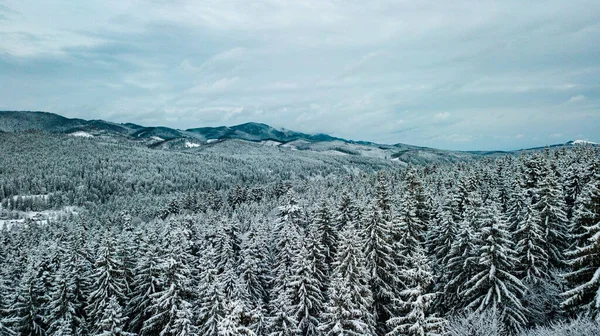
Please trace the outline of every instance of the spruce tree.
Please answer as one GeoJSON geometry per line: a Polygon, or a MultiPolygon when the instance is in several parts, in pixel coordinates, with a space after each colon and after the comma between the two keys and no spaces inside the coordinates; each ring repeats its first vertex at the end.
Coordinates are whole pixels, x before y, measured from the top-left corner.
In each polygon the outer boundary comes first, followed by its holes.
{"type": "Polygon", "coordinates": [[[391,316],[395,314],[394,299],[398,293],[397,289],[403,286],[402,282],[398,277],[398,269],[394,259],[394,251],[392,246],[391,233],[391,225],[390,221],[385,219],[379,206],[375,203],[367,215],[366,222],[361,233],[363,250],[366,270],[369,277],[370,288],[373,298],[373,311],[378,334],[382,335],[387,332],[387,327],[386,322],[391,316]]]}
{"type": "Polygon", "coordinates": [[[118,258],[115,243],[111,236],[106,236],[100,250],[99,255],[94,264],[92,276],[94,280],[91,291],[88,298],[87,313],[90,320],[91,331],[96,332],[100,331],[100,324],[102,315],[111,298],[118,300],[126,300],[127,286],[124,278],[125,274],[122,263],[118,258]]]}
{"type": "Polygon", "coordinates": [[[477,253],[480,257],[477,267],[477,273],[465,283],[464,288],[461,294],[468,300],[467,308],[480,312],[490,309],[496,309],[500,314],[507,328],[515,332],[521,330],[527,323],[521,299],[525,293],[527,287],[514,275],[514,268],[516,261],[515,252],[512,248],[513,243],[506,229],[507,223],[500,215],[494,205],[486,205],[481,208],[477,218],[480,233],[479,246],[477,246],[477,253]]]}
{"type": "Polygon", "coordinates": [[[566,276],[571,288],[563,294],[565,299],[562,305],[576,312],[584,312],[596,318],[600,318],[600,195],[600,173],[596,173],[593,181],[587,185],[581,195],[582,199],[577,208],[573,218],[574,224],[582,230],[581,239],[583,242],[567,253],[568,263],[572,270],[566,276]]]}
{"type": "Polygon", "coordinates": [[[98,323],[99,328],[100,332],[95,335],[102,336],[133,336],[134,334],[125,331],[124,328],[126,322],[126,318],[122,315],[122,309],[116,297],[112,297],[108,300],[108,304],[104,306],[103,313],[98,323]]]}
{"type": "Polygon", "coordinates": [[[162,270],[160,266],[160,248],[157,238],[152,235],[146,238],[142,245],[141,257],[137,262],[133,271],[134,278],[131,284],[132,293],[130,301],[128,305],[128,314],[132,319],[128,322],[129,330],[136,333],[140,333],[144,321],[150,318],[152,314],[151,308],[153,295],[162,289],[160,279],[162,270]]]}
{"type": "Polygon", "coordinates": [[[318,335],[317,328],[319,324],[319,317],[323,309],[324,300],[322,294],[322,284],[315,273],[318,269],[313,264],[315,260],[311,258],[306,246],[303,245],[300,250],[296,258],[292,267],[292,273],[289,282],[289,287],[287,295],[289,295],[289,313],[297,323],[297,327],[301,336],[314,336],[318,335]]]}
{"type": "Polygon", "coordinates": [[[530,283],[534,283],[540,280],[549,278],[548,261],[548,255],[545,249],[544,231],[542,230],[539,212],[532,205],[527,205],[524,211],[523,217],[519,219],[514,235],[516,242],[516,246],[517,270],[521,280],[530,283]]]}
{"type": "Polygon", "coordinates": [[[35,265],[29,264],[18,286],[16,298],[13,304],[9,307],[9,312],[11,328],[20,335],[27,336],[43,336],[47,333],[44,327],[44,310],[40,299],[44,294],[44,289],[42,281],[37,276],[37,270],[34,269],[35,265]]]}
{"type": "Polygon", "coordinates": [[[150,308],[152,316],[143,323],[142,333],[147,334],[158,334],[162,336],[181,336],[189,334],[195,328],[192,322],[193,318],[191,307],[191,302],[193,298],[191,286],[191,274],[192,270],[190,266],[191,258],[189,251],[190,245],[182,229],[176,224],[171,227],[169,235],[166,242],[169,249],[161,263],[160,267],[162,290],[151,295],[152,301],[150,308]]]}
{"type": "Polygon", "coordinates": [[[373,297],[368,284],[369,277],[365,267],[364,255],[356,240],[357,232],[352,228],[347,227],[341,236],[330,288],[329,289],[329,300],[322,315],[322,323],[319,327],[319,331],[328,336],[338,336],[347,335],[351,336],[366,335],[376,335],[374,318],[372,312],[373,297]]]}
{"type": "Polygon", "coordinates": [[[201,257],[201,267],[198,292],[198,298],[196,303],[197,309],[198,323],[200,334],[208,336],[213,336],[218,335],[218,325],[225,314],[225,299],[221,289],[221,285],[219,281],[216,267],[214,261],[216,258],[216,252],[212,246],[208,246],[201,257]]]}
{"type": "Polygon", "coordinates": [[[543,238],[545,245],[545,250],[549,258],[549,265],[557,270],[564,266],[564,251],[569,247],[568,232],[568,221],[566,217],[564,201],[561,190],[553,173],[550,172],[541,180],[537,195],[540,200],[534,205],[540,214],[541,222],[541,226],[544,233],[543,238]]]}
{"type": "Polygon", "coordinates": [[[388,320],[387,323],[391,330],[385,335],[392,336],[406,335],[415,336],[430,336],[441,335],[443,331],[445,323],[444,319],[434,316],[431,312],[431,307],[435,294],[431,292],[434,278],[430,268],[429,263],[423,251],[419,248],[408,259],[404,269],[401,270],[402,278],[405,279],[408,288],[400,292],[398,297],[399,315],[388,320]]]}

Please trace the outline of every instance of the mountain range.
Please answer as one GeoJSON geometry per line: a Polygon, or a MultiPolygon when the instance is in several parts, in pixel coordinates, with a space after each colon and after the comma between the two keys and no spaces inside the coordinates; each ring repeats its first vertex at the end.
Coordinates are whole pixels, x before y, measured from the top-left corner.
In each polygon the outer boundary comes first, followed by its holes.
{"type": "MultiPolygon", "coordinates": [[[[65,117],[57,114],[46,112],[16,111],[0,111],[0,132],[13,132],[34,130],[90,138],[94,137],[120,139],[142,143],[150,148],[188,150],[201,150],[208,146],[216,146],[225,142],[248,142],[291,150],[308,150],[331,155],[353,155],[373,157],[405,163],[454,162],[485,156],[505,155],[522,151],[452,151],[402,144],[388,145],[362,141],[354,141],[323,134],[309,134],[283,129],[277,129],[262,123],[251,122],[233,126],[207,127],[192,128],[184,130],[162,127],[148,127],[130,123],[115,123],[102,120],[88,120],[65,117]]],[[[549,147],[570,146],[592,143],[581,140],[577,140],[562,144],[554,145],[549,147]]],[[[523,150],[537,150],[544,147],[523,150]]]]}

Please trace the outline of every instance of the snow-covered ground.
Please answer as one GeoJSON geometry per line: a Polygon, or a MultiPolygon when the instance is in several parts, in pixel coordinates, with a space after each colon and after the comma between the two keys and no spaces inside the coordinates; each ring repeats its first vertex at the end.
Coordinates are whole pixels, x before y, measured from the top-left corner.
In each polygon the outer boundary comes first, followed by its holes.
{"type": "Polygon", "coordinates": [[[185,143],[185,147],[188,148],[194,148],[199,147],[202,145],[194,143],[193,143],[189,141],[186,141],[185,143]]]}
{"type": "Polygon", "coordinates": [[[81,131],[77,131],[69,134],[71,136],[77,137],[90,138],[94,137],[93,135],[87,132],[81,131]]]}
{"type": "Polygon", "coordinates": [[[218,139],[207,139],[206,142],[209,143],[214,143],[218,141],[218,139]]]}
{"type": "Polygon", "coordinates": [[[273,146],[273,147],[281,145],[281,142],[270,140],[265,140],[260,143],[266,146],[273,146]]]}
{"type": "Polygon", "coordinates": [[[573,144],[595,144],[593,145],[597,144],[597,143],[585,140],[576,140],[571,143],[573,144]]]}
{"type": "Polygon", "coordinates": [[[5,218],[0,211],[0,228],[6,227],[10,227],[14,225],[18,225],[23,223],[27,220],[30,220],[39,224],[46,224],[50,221],[53,221],[73,215],[77,215],[81,212],[81,208],[74,206],[65,206],[58,210],[29,211],[28,212],[18,211],[12,211],[8,212],[12,215],[15,214],[17,218],[5,218]]]}

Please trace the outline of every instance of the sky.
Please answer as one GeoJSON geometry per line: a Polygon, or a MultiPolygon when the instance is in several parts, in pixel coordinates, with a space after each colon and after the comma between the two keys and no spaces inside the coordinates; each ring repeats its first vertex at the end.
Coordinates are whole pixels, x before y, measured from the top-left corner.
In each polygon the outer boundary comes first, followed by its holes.
{"type": "Polygon", "coordinates": [[[0,0],[0,110],[37,110],[57,113],[65,116],[180,128],[231,125],[252,121],[309,133],[324,133],[355,140],[365,140],[383,143],[404,143],[446,149],[471,150],[506,150],[548,145],[578,139],[600,142],[600,0],[495,1],[363,0],[276,0],[230,1],[226,0],[188,1],[182,0],[56,1],[0,0]]]}

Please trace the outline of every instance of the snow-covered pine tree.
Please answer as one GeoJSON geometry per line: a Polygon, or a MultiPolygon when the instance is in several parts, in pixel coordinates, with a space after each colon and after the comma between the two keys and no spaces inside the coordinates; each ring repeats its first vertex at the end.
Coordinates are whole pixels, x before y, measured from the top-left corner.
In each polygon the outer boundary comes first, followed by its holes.
{"type": "Polygon", "coordinates": [[[99,332],[94,335],[101,336],[132,336],[136,335],[125,331],[124,328],[127,318],[123,316],[121,307],[116,297],[112,297],[108,300],[108,304],[104,306],[103,313],[98,323],[99,328],[99,332]]]}
{"type": "Polygon", "coordinates": [[[442,200],[443,204],[438,205],[437,209],[434,213],[433,220],[430,228],[427,233],[427,241],[426,239],[427,250],[432,256],[432,261],[435,265],[434,276],[441,277],[438,273],[443,273],[448,262],[452,245],[455,241],[458,233],[458,225],[453,221],[451,208],[451,204],[449,200],[442,200]]]}
{"type": "Polygon", "coordinates": [[[329,271],[327,270],[331,269],[335,257],[338,240],[338,233],[333,222],[329,206],[325,200],[319,206],[314,215],[313,221],[313,225],[318,238],[320,239],[320,244],[323,249],[323,253],[325,257],[324,263],[327,267],[326,271],[328,276],[329,271]]]}
{"type": "Polygon", "coordinates": [[[37,277],[36,265],[30,262],[20,282],[15,300],[9,309],[9,322],[11,327],[18,335],[29,336],[43,336],[47,333],[44,327],[44,313],[43,308],[40,302],[40,297],[45,295],[43,291],[44,287],[41,279],[37,277]]]}
{"type": "Polygon", "coordinates": [[[429,265],[429,262],[421,248],[418,248],[413,255],[408,258],[405,268],[401,270],[401,276],[409,287],[402,291],[397,299],[399,308],[399,315],[393,317],[386,322],[391,330],[385,335],[392,336],[398,336],[402,335],[415,336],[434,336],[441,335],[443,331],[445,323],[444,319],[434,316],[430,310],[435,294],[431,292],[434,278],[429,265]]]}
{"type": "Polygon", "coordinates": [[[465,307],[466,303],[464,298],[461,294],[465,283],[476,274],[479,255],[477,250],[478,240],[477,233],[479,229],[477,226],[476,215],[480,208],[480,199],[474,195],[469,200],[470,204],[466,207],[464,219],[460,224],[456,238],[451,247],[444,275],[439,281],[438,288],[443,288],[441,296],[436,299],[436,310],[447,312],[448,315],[452,315],[465,307]]]}
{"type": "Polygon", "coordinates": [[[160,245],[155,233],[149,233],[142,242],[141,247],[141,257],[137,262],[133,271],[134,278],[130,286],[132,290],[131,299],[128,304],[128,314],[131,319],[128,324],[129,330],[136,333],[140,333],[144,321],[151,317],[152,313],[150,309],[152,302],[152,295],[158,292],[162,289],[160,281],[161,272],[160,263],[160,245]]]}
{"type": "Polygon", "coordinates": [[[348,192],[344,191],[341,196],[335,219],[335,225],[338,233],[343,231],[349,225],[353,226],[357,228],[359,218],[358,211],[357,207],[354,201],[348,192]]]}
{"type": "Polygon", "coordinates": [[[477,253],[480,257],[477,267],[477,273],[465,283],[461,293],[467,300],[467,308],[472,309],[476,312],[480,312],[490,309],[496,309],[500,315],[507,328],[513,332],[521,330],[527,323],[521,299],[525,293],[527,287],[514,275],[514,268],[516,261],[515,252],[512,248],[513,244],[506,229],[507,225],[506,220],[502,217],[494,204],[487,204],[480,208],[477,218],[478,226],[480,230],[477,249],[477,253]]]}
{"type": "Polygon", "coordinates": [[[545,248],[546,245],[544,231],[542,230],[539,212],[531,205],[526,205],[523,216],[518,219],[516,230],[514,232],[514,240],[517,242],[515,247],[517,260],[516,265],[517,274],[523,282],[531,283],[535,283],[543,279],[549,279],[548,261],[548,255],[545,248]]]}
{"type": "Polygon", "coordinates": [[[218,335],[218,324],[225,315],[224,298],[217,274],[217,269],[214,261],[216,258],[216,253],[213,247],[208,245],[202,254],[200,262],[201,266],[198,293],[198,298],[196,302],[197,311],[197,324],[200,329],[199,331],[201,335],[212,336],[218,335]]]}
{"type": "Polygon", "coordinates": [[[225,308],[225,313],[223,318],[219,320],[217,325],[218,329],[218,336],[236,336],[241,335],[252,336],[256,335],[252,330],[245,325],[244,321],[247,317],[246,308],[242,305],[236,304],[239,302],[235,300],[226,303],[225,308]]]}
{"type": "Polygon", "coordinates": [[[525,190],[521,187],[521,183],[518,178],[515,178],[513,182],[510,195],[507,204],[507,219],[509,224],[508,228],[509,232],[515,232],[520,223],[522,222],[528,205],[531,205],[531,199],[528,199],[525,190]]]}
{"type": "Polygon", "coordinates": [[[86,331],[85,310],[85,293],[88,286],[85,269],[83,267],[81,258],[77,255],[71,255],[69,259],[62,263],[56,274],[52,290],[50,294],[51,300],[48,307],[49,315],[49,324],[48,333],[51,335],[65,328],[65,323],[69,323],[69,329],[72,335],[84,335],[88,332],[86,331]]]}
{"type": "Polygon", "coordinates": [[[153,294],[150,309],[153,315],[143,323],[142,334],[158,334],[162,336],[183,336],[192,333],[195,328],[193,322],[193,316],[190,303],[193,299],[192,285],[191,281],[192,271],[190,264],[192,258],[189,249],[190,245],[184,232],[177,223],[172,223],[167,239],[169,248],[160,265],[162,290],[153,294]]]}
{"type": "Polygon", "coordinates": [[[299,223],[302,221],[301,210],[298,206],[291,189],[286,196],[287,200],[287,204],[279,208],[279,212],[275,224],[276,236],[274,256],[274,265],[273,270],[274,278],[272,282],[272,290],[270,295],[273,300],[270,305],[273,312],[278,311],[281,315],[287,308],[280,302],[274,302],[284,297],[289,285],[289,278],[291,275],[291,269],[296,256],[299,250],[299,246],[301,238],[299,223]]]}
{"type": "Polygon", "coordinates": [[[94,280],[92,286],[92,290],[88,298],[88,304],[86,308],[90,324],[90,328],[92,332],[99,332],[101,319],[105,309],[112,297],[118,300],[126,300],[127,286],[124,277],[124,271],[122,262],[118,259],[115,240],[110,234],[107,234],[100,249],[99,255],[94,264],[92,276],[94,280]]]}
{"type": "Polygon", "coordinates": [[[320,272],[314,265],[315,260],[311,256],[305,245],[302,245],[292,267],[292,273],[289,279],[289,286],[287,294],[289,297],[289,315],[293,317],[296,322],[300,335],[305,336],[314,336],[318,335],[317,328],[319,324],[319,317],[323,309],[324,301],[322,294],[322,284],[319,280],[315,271],[320,272]]]}
{"type": "Polygon", "coordinates": [[[537,196],[539,200],[535,205],[541,216],[541,226],[544,233],[543,239],[545,243],[545,250],[548,255],[550,268],[559,269],[564,267],[564,251],[569,247],[568,226],[568,221],[566,217],[564,200],[560,186],[555,175],[549,170],[545,177],[541,180],[539,188],[537,191],[537,196]]]}
{"type": "Polygon", "coordinates": [[[572,270],[566,276],[571,288],[563,294],[565,299],[562,305],[577,312],[583,311],[600,320],[600,173],[596,171],[593,181],[588,184],[584,189],[581,196],[581,200],[576,208],[573,220],[575,226],[581,228],[583,232],[580,239],[586,243],[581,243],[581,246],[567,253],[568,263],[572,270]]]}
{"type": "Polygon", "coordinates": [[[587,245],[590,237],[587,229],[586,228],[594,225],[598,220],[598,213],[595,208],[595,202],[598,202],[598,189],[600,189],[600,162],[598,162],[594,173],[589,178],[589,182],[583,186],[579,196],[574,203],[573,214],[569,228],[572,236],[572,245],[575,247],[583,247],[587,245]]]}
{"type": "Polygon", "coordinates": [[[370,288],[373,298],[373,310],[378,336],[387,333],[387,320],[396,313],[394,300],[398,293],[404,286],[398,275],[398,268],[394,259],[394,251],[392,245],[391,228],[392,224],[388,219],[384,218],[382,211],[375,202],[367,214],[365,223],[360,233],[362,240],[363,253],[365,258],[365,266],[369,279],[370,288]]]}
{"type": "Polygon", "coordinates": [[[426,229],[424,224],[418,214],[418,203],[414,193],[407,190],[406,189],[401,197],[401,202],[392,236],[395,244],[394,249],[399,257],[396,262],[400,266],[405,262],[405,258],[410,256],[410,255],[424,244],[426,229]]]}
{"type": "Polygon", "coordinates": [[[356,230],[348,226],[341,234],[335,265],[329,290],[329,300],[321,317],[322,322],[319,328],[323,335],[330,336],[343,336],[376,335],[374,318],[372,313],[373,297],[368,284],[369,278],[365,266],[364,254],[358,244],[356,230]]]}
{"type": "Polygon", "coordinates": [[[268,284],[270,280],[268,262],[268,247],[265,241],[265,236],[261,234],[263,229],[260,224],[251,227],[242,243],[240,271],[240,275],[247,289],[252,307],[254,309],[263,307],[268,302],[268,284]]]}

